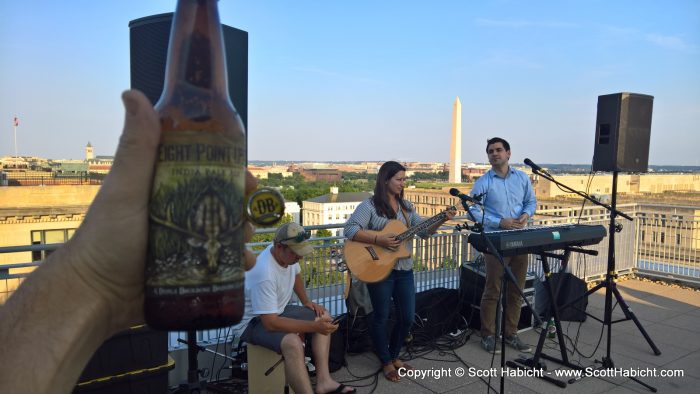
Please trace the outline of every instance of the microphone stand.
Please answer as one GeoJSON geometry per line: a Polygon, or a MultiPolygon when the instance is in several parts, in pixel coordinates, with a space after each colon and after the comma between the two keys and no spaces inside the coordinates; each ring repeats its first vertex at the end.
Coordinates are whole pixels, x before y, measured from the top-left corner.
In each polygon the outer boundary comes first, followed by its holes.
{"type": "Polygon", "coordinates": [[[177,341],[188,346],[188,384],[181,384],[176,393],[188,394],[203,393],[213,391],[220,391],[221,389],[217,387],[216,383],[212,383],[198,380],[200,372],[197,359],[199,352],[208,352],[233,362],[237,359],[227,355],[204,347],[197,344],[196,337],[196,331],[192,330],[188,330],[187,335],[187,341],[178,338],[177,341]]]}
{"type": "Polygon", "coordinates": [[[487,247],[488,252],[497,258],[503,269],[503,274],[501,277],[501,322],[499,331],[501,336],[501,356],[500,365],[501,369],[500,378],[500,394],[504,393],[505,377],[503,372],[506,366],[505,355],[505,332],[507,301],[507,294],[508,280],[516,288],[521,298],[523,299],[535,318],[538,326],[542,326],[542,321],[524,294],[522,289],[518,285],[517,281],[509,267],[505,263],[502,256],[494,246],[489,237],[487,237],[484,229],[483,222],[485,215],[483,208],[483,203],[477,201],[472,203],[481,207],[482,211],[482,224],[478,221],[470,210],[466,200],[460,198],[463,207],[475,225],[470,228],[468,225],[457,225],[456,228],[459,231],[466,229],[470,230],[474,233],[478,233],[487,247]]]}
{"type": "Polygon", "coordinates": [[[199,351],[206,350],[197,344],[196,337],[196,330],[187,330],[187,341],[180,339],[177,341],[188,345],[187,346],[188,358],[188,364],[187,383],[180,385],[176,393],[186,394],[199,394],[205,389],[206,385],[205,381],[200,381],[199,377],[200,371],[198,365],[198,355],[199,351]]]}
{"type": "MultiPolygon", "coordinates": [[[[600,202],[585,193],[573,189],[559,182],[546,172],[533,167],[533,172],[555,184],[569,192],[574,193],[595,204],[603,207],[610,212],[608,255],[607,268],[605,276],[605,280],[589,290],[584,294],[576,299],[564,305],[561,309],[564,309],[595,292],[602,288],[606,288],[605,297],[604,320],[599,319],[586,312],[587,315],[607,326],[607,334],[606,355],[601,362],[601,368],[614,368],[614,363],[611,357],[612,324],[624,321],[632,320],[635,324],[652,349],[655,355],[661,355],[660,351],[643,327],[641,323],[625,301],[617,288],[615,280],[617,276],[615,269],[615,233],[622,231],[622,225],[614,223],[616,216],[621,216],[632,222],[632,218],[616,209],[617,181],[618,171],[613,171],[612,200],[611,205],[600,202]],[[614,295],[626,318],[612,321],[612,299],[614,295]]],[[[658,390],[634,377],[629,378],[653,392],[658,390]]],[[[570,379],[569,384],[574,383],[578,379],[570,379]]]]}

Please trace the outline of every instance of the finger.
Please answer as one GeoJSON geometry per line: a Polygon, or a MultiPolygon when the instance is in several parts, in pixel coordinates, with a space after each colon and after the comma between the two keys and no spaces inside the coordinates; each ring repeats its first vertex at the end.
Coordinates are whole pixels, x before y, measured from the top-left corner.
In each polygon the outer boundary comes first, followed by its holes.
{"type": "Polygon", "coordinates": [[[244,252],[245,264],[245,270],[248,271],[254,267],[256,263],[256,257],[254,253],[250,250],[246,248],[244,252]]]}
{"type": "Polygon", "coordinates": [[[255,228],[252,223],[248,222],[246,222],[244,228],[244,242],[246,242],[246,243],[251,241],[253,237],[255,232],[255,228]]]}
{"type": "Polygon", "coordinates": [[[245,179],[246,185],[245,183],[246,194],[252,193],[257,187],[257,178],[253,176],[251,172],[250,171],[246,171],[246,181],[245,179]]]}

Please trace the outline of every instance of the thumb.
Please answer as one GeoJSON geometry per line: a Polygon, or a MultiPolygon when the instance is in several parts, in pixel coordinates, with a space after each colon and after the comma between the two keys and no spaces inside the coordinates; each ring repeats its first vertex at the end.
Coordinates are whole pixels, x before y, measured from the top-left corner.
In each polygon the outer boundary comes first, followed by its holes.
{"type": "Polygon", "coordinates": [[[121,94],[125,109],[125,120],[124,127],[115,156],[114,164],[103,186],[112,189],[110,195],[133,202],[138,201],[147,204],[160,135],[160,127],[158,117],[149,100],[144,94],[136,90],[129,90],[121,94]]]}

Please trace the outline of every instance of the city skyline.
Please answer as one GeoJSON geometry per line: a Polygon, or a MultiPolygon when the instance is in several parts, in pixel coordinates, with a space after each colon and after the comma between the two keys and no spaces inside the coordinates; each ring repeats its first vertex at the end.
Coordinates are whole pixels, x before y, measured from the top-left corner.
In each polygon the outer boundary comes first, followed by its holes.
{"type": "MultiPolygon", "coordinates": [[[[535,3],[496,1],[473,4],[451,1],[428,5],[418,2],[289,3],[278,1],[250,3],[229,0],[219,2],[222,23],[249,32],[249,160],[340,161],[402,161],[449,162],[452,102],[458,95],[462,102],[462,162],[486,162],[485,140],[498,135],[511,141],[514,163],[521,163],[527,157],[538,163],[588,164],[592,160],[597,95],[626,91],[654,95],[649,165],[700,165],[694,148],[700,141],[700,47],[700,4],[688,0],[666,4],[650,1],[535,3]]],[[[9,18],[0,28],[0,51],[6,55],[0,67],[0,156],[14,155],[13,118],[18,116],[17,141],[19,155],[71,159],[82,159],[86,142],[94,144],[96,155],[113,155],[120,135],[123,115],[119,94],[129,86],[129,20],[175,10],[175,1],[4,2],[0,11],[9,18]]]]}

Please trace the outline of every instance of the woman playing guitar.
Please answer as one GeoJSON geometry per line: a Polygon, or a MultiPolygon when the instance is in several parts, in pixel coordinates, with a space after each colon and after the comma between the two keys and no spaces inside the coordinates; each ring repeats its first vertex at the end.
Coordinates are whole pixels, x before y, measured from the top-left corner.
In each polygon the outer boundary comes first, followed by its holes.
{"type": "MultiPolygon", "coordinates": [[[[343,232],[350,242],[367,251],[370,260],[381,260],[383,253],[397,251],[405,246],[409,252],[412,248],[412,236],[406,239],[391,231],[381,232],[385,227],[397,221],[402,222],[404,228],[419,226],[423,220],[415,211],[410,203],[404,199],[404,187],[406,180],[406,168],[394,161],[388,161],[381,166],[378,173],[373,196],[361,203],[350,217],[343,232]]],[[[402,368],[411,369],[409,365],[404,363],[398,358],[401,347],[411,328],[415,311],[415,289],[413,273],[413,261],[410,254],[406,257],[397,258],[389,274],[382,280],[367,284],[374,311],[370,328],[370,332],[376,352],[382,364],[384,376],[394,383],[400,379],[396,369],[402,368]],[[387,338],[387,323],[392,297],[396,308],[396,322],[389,338],[387,338]]],[[[456,211],[451,209],[431,219],[428,227],[418,235],[425,238],[443,223],[453,218],[456,211]]],[[[350,258],[346,247],[346,259],[350,258]]]]}

